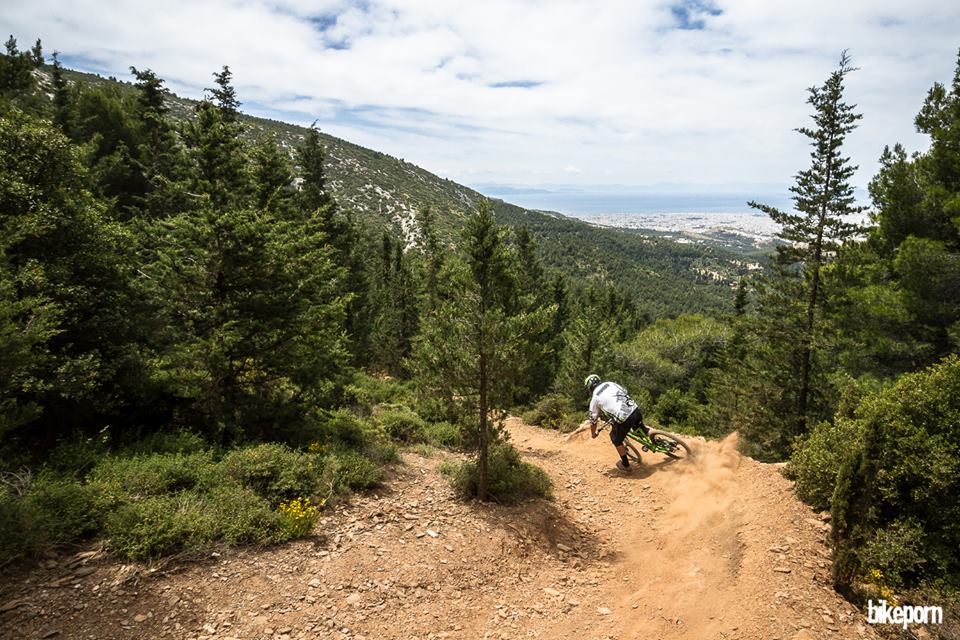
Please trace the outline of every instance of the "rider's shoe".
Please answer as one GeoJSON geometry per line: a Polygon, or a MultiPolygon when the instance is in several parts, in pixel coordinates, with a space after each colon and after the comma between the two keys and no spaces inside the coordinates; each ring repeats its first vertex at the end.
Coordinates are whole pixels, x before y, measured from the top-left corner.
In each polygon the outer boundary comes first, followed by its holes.
{"type": "Polygon", "coordinates": [[[629,473],[631,471],[631,467],[627,466],[621,461],[617,461],[616,466],[619,470],[629,473]]]}

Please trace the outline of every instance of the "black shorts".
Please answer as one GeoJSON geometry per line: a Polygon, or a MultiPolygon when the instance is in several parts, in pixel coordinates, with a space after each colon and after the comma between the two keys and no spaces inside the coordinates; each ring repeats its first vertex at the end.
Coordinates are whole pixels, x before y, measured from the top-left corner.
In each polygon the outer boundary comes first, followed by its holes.
{"type": "Polygon", "coordinates": [[[622,445],[629,431],[637,427],[642,421],[642,414],[638,406],[622,423],[615,424],[611,430],[610,435],[611,440],[616,447],[622,445]]]}

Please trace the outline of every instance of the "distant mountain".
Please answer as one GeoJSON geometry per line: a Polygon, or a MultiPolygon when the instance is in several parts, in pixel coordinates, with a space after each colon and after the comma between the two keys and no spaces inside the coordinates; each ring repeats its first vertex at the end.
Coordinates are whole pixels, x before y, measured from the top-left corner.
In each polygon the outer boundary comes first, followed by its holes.
{"type": "MultiPolygon", "coordinates": [[[[499,222],[512,225],[527,225],[538,239],[545,263],[579,281],[604,280],[631,294],[641,309],[654,317],[690,312],[715,312],[728,310],[732,304],[732,288],[739,276],[748,270],[744,254],[722,248],[682,244],[632,231],[604,228],[548,211],[526,209],[498,199],[490,199],[499,222]]],[[[352,209],[357,220],[374,230],[391,230],[412,247],[419,241],[418,211],[428,205],[436,211],[441,237],[454,242],[468,213],[475,209],[483,194],[400,159],[321,133],[326,152],[328,186],[342,208],[352,209]]],[[[303,127],[269,119],[243,116],[250,138],[271,138],[291,153],[308,131],[303,127]]],[[[196,101],[167,94],[172,116],[181,119],[191,119],[196,101]]],[[[117,82],[127,90],[134,90],[131,84],[67,69],[68,81],[91,85],[117,82]]]]}

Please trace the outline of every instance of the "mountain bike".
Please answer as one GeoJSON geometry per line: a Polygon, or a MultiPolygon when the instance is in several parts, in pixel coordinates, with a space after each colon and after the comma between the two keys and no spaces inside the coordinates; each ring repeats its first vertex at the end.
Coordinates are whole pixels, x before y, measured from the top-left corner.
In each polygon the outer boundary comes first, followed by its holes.
{"type": "MultiPolygon", "coordinates": [[[[627,452],[628,459],[632,462],[641,463],[640,453],[634,443],[635,442],[645,452],[661,453],[675,460],[689,459],[693,455],[688,445],[676,435],[663,431],[652,429],[641,422],[640,427],[630,430],[624,442],[627,452]]],[[[609,421],[603,421],[601,426],[597,429],[598,434],[606,427],[613,428],[609,421]]]]}

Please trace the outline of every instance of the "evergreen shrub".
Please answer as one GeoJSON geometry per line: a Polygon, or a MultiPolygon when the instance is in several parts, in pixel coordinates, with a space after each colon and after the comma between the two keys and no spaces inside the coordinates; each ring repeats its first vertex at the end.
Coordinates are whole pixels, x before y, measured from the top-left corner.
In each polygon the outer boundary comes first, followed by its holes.
{"type": "MultiPolygon", "coordinates": [[[[528,498],[541,497],[548,498],[552,496],[552,483],[545,471],[535,465],[523,461],[517,451],[510,443],[501,441],[492,444],[489,451],[488,464],[488,494],[490,498],[502,503],[515,502],[528,498]]],[[[459,463],[447,463],[441,466],[441,472],[446,476],[455,490],[464,498],[474,498],[477,494],[477,485],[479,477],[479,468],[476,459],[459,463]]]]}
{"type": "Polygon", "coordinates": [[[841,464],[831,502],[834,552],[834,579],[841,585],[852,585],[873,569],[881,569],[893,585],[911,586],[925,583],[960,589],[960,453],[960,357],[954,355],[925,370],[901,377],[894,386],[864,398],[856,412],[857,429],[862,430],[862,446],[841,464]],[[869,566],[878,561],[887,566],[869,566]]]}

